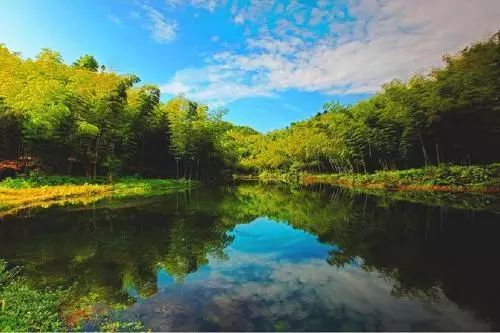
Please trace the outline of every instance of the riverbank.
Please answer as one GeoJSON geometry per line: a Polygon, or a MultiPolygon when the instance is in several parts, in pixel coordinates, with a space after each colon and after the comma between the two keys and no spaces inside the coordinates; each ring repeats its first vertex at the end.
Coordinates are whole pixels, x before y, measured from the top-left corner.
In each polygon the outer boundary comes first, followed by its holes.
{"type": "Polygon", "coordinates": [[[309,174],[305,173],[296,175],[263,172],[258,179],[267,182],[277,182],[298,183],[304,185],[325,184],[339,186],[354,189],[387,190],[394,191],[421,192],[475,193],[495,194],[500,192],[500,163],[483,166],[435,166],[397,171],[380,171],[370,174],[343,173],[331,174],[309,174]]]}
{"type": "Polygon", "coordinates": [[[28,208],[45,207],[52,205],[60,205],[68,203],[75,204],[88,204],[99,200],[105,197],[115,197],[122,198],[138,196],[151,196],[165,194],[200,186],[199,182],[195,181],[164,179],[123,178],[111,183],[106,183],[104,179],[91,180],[81,177],[65,177],[49,176],[41,177],[6,179],[0,183],[0,217],[6,215],[15,213],[28,208]]]}
{"type": "Polygon", "coordinates": [[[472,210],[485,210],[500,213],[500,163],[483,166],[435,166],[397,171],[381,171],[370,174],[290,174],[265,172],[259,175],[257,179],[265,183],[288,183],[307,187],[336,186],[353,192],[377,196],[383,202],[390,202],[394,200],[400,200],[434,206],[442,206],[472,210]]]}

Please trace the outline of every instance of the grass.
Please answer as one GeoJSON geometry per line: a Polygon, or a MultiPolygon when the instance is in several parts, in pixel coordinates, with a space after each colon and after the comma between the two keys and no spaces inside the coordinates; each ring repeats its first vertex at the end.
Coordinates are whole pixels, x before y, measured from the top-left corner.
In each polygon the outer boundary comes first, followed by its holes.
{"type": "Polygon", "coordinates": [[[464,192],[495,193],[500,192],[500,164],[492,164],[485,166],[435,166],[397,171],[379,171],[372,174],[363,174],[347,173],[310,175],[312,174],[301,175],[300,182],[307,185],[318,183],[337,185],[352,188],[361,188],[406,191],[464,192]]]}
{"type": "Polygon", "coordinates": [[[0,217],[20,211],[28,208],[45,207],[52,205],[73,204],[88,204],[99,200],[105,197],[116,197],[121,198],[137,196],[151,196],[169,193],[199,185],[197,181],[158,179],[122,178],[112,184],[106,184],[103,178],[91,181],[86,178],[49,176],[51,177],[37,177],[9,179],[0,182],[0,217]]]}
{"type": "Polygon", "coordinates": [[[500,163],[483,166],[460,166],[446,165],[396,171],[380,171],[370,174],[341,173],[337,174],[294,174],[265,172],[258,176],[260,180],[267,183],[287,183],[314,186],[323,184],[343,187],[355,192],[375,195],[384,200],[402,200],[429,205],[446,206],[463,209],[478,210],[484,210],[500,212],[500,163]]]}

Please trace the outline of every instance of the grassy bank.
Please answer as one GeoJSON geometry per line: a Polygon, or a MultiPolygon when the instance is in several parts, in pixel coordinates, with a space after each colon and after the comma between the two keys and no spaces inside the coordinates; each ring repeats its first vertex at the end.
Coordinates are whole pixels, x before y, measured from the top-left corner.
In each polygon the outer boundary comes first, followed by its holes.
{"type": "Polygon", "coordinates": [[[375,195],[380,198],[381,202],[387,201],[387,205],[394,200],[401,200],[435,206],[446,206],[460,209],[481,210],[500,212],[500,163],[484,166],[448,166],[430,167],[397,171],[381,171],[371,174],[302,174],[264,173],[259,176],[258,180],[269,183],[284,183],[299,184],[305,186],[333,185],[342,187],[357,193],[375,195]]]}
{"type": "Polygon", "coordinates": [[[422,168],[397,171],[380,171],[370,174],[343,173],[333,174],[304,174],[296,175],[265,173],[261,174],[260,179],[269,182],[291,182],[300,183],[305,185],[322,184],[336,185],[349,188],[359,188],[379,190],[444,192],[461,193],[500,193],[500,163],[484,166],[433,166],[422,168]]]}
{"type": "Polygon", "coordinates": [[[91,181],[86,178],[49,176],[51,177],[39,177],[8,179],[0,182],[0,216],[11,214],[24,209],[69,203],[78,204],[88,204],[106,197],[114,197],[151,196],[169,193],[194,187],[200,184],[195,181],[159,179],[122,178],[111,184],[106,183],[104,179],[98,179],[91,181]]]}

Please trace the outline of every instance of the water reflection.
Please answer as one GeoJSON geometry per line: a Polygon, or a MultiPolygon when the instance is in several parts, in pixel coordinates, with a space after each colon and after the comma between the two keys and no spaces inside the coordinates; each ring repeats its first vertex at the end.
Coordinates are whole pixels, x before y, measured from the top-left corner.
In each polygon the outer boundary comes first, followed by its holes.
{"type": "Polygon", "coordinates": [[[399,298],[391,296],[392,281],[385,279],[376,271],[363,271],[361,260],[355,260],[341,268],[331,266],[324,260],[334,247],[322,244],[312,235],[266,219],[258,219],[249,224],[236,226],[234,241],[226,250],[228,260],[223,261],[209,257],[209,263],[187,278],[182,286],[166,283],[157,295],[135,305],[129,311],[130,318],[139,319],[154,330],[180,330],[184,331],[231,330],[243,331],[296,330],[304,331],[333,330],[435,330],[444,328],[454,330],[484,330],[490,327],[474,318],[469,312],[461,310],[440,292],[431,299],[413,300],[405,297],[399,298]]]}
{"type": "Polygon", "coordinates": [[[499,272],[496,268],[500,247],[495,238],[499,231],[498,215],[486,212],[475,212],[388,201],[326,189],[311,191],[276,186],[245,185],[212,190],[208,189],[146,201],[102,202],[91,208],[50,208],[7,219],[0,224],[0,256],[11,263],[23,265],[32,283],[40,287],[76,284],[81,298],[104,304],[132,304],[124,315],[130,318],[138,318],[154,330],[483,330],[498,328],[500,308],[499,272]]]}

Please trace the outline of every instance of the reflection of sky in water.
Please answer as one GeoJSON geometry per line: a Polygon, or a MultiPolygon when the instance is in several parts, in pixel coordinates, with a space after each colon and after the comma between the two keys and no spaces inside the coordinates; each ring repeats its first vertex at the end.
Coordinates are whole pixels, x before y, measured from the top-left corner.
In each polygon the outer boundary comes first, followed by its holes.
{"type": "MultiPolygon", "coordinates": [[[[247,274],[261,270],[269,270],[271,262],[277,263],[281,261],[294,262],[306,261],[315,258],[326,259],[328,252],[336,248],[335,247],[319,243],[316,237],[306,232],[295,229],[286,224],[273,222],[265,218],[259,218],[251,223],[239,225],[229,233],[235,237],[231,245],[224,250],[229,259],[224,261],[214,258],[209,258],[211,263],[200,267],[196,272],[189,274],[184,280],[184,284],[207,279],[212,275],[222,274],[227,277],[234,276],[244,279],[251,279],[247,274]],[[252,262],[251,258],[258,259],[258,262],[252,262]]],[[[158,272],[157,284],[160,289],[175,283],[174,279],[161,268],[158,272]]]]}
{"type": "Polygon", "coordinates": [[[139,302],[130,309],[129,313],[145,322],[146,326],[156,330],[404,330],[485,330],[489,327],[474,319],[470,313],[461,310],[441,293],[434,300],[424,296],[418,299],[391,296],[392,282],[382,278],[376,271],[368,272],[361,269],[358,262],[340,268],[329,265],[326,261],[329,252],[337,250],[334,246],[322,244],[311,234],[295,229],[284,223],[277,223],[264,218],[259,218],[251,223],[237,226],[231,233],[236,238],[225,250],[228,260],[209,258],[209,263],[187,276],[182,284],[176,284],[166,271],[160,270],[157,277],[159,294],[139,302]]]}

